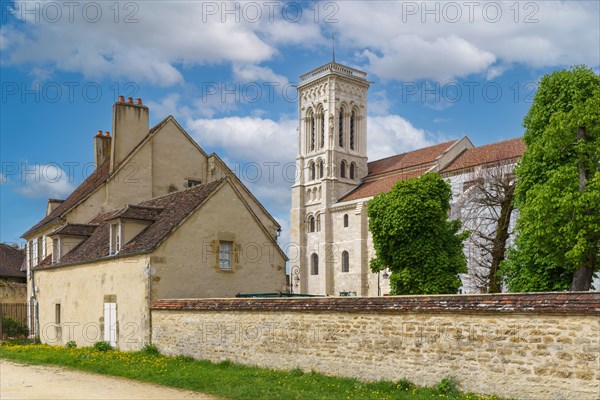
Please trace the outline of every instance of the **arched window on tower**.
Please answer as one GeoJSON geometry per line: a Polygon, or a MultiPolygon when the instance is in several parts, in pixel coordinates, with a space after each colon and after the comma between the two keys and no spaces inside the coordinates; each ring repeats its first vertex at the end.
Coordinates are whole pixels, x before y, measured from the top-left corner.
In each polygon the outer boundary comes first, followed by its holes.
{"type": "Polygon", "coordinates": [[[315,163],[311,161],[309,165],[310,175],[310,180],[315,180],[316,178],[316,170],[315,163]]]}
{"type": "Polygon", "coordinates": [[[344,227],[348,227],[349,225],[349,218],[348,214],[344,214],[343,219],[343,225],[344,227]]]}
{"type": "Polygon", "coordinates": [[[355,134],[356,118],[355,111],[351,111],[350,124],[350,149],[353,150],[355,149],[355,134]]]}
{"type": "Polygon", "coordinates": [[[318,255],[315,253],[314,252],[311,256],[311,275],[318,275],[319,273],[318,264],[319,260],[318,259],[318,255]]]}
{"type": "Polygon", "coordinates": [[[317,232],[321,231],[321,216],[319,213],[316,218],[316,230],[317,232]]]}
{"type": "Polygon", "coordinates": [[[349,254],[347,251],[343,251],[342,254],[342,272],[349,272],[349,254]]]}
{"type": "Polygon", "coordinates": [[[315,232],[316,228],[316,222],[314,216],[310,216],[308,220],[308,229],[310,233],[315,232]]]}
{"type": "Polygon", "coordinates": [[[320,146],[318,147],[322,148],[324,147],[325,139],[325,115],[323,111],[324,110],[321,110],[320,117],[320,131],[321,129],[320,135],[321,139],[320,140],[320,146]]]}
{"type": "Polygon", "coordinates": [[[339,133],[339,146],[342,147],[344,146],[344,133],[343,129],[344,119],[344,112],[343,108],[341,108],[339,114],[339,129],[338,127],[339,133]]]}
{"type": "Polygon", "coordinates": [[[315,129],[316,129],[315,117],[313,112],[309,110],[308,122],[308,126],[310,133],[310,150],[313,151],[315,150],[316,133],[315,129]]]}
{"type": "Polygon", "coordinates": [[[319,178],[321,178],[321,180],[324,176],[324,162],[322,159],[319,163],[319,178]]]}
{"type": "Polygon", "coordinates": [[[355,179],[356,166],[354,162],[353,161],[350,165],[350,179],[355,179]]]}
{"type": "Polygon", "coordinates": [[[342,178],[346,178],[346,163],[345,161],[341,161],[340,170],[340,177],[342,178]]]}

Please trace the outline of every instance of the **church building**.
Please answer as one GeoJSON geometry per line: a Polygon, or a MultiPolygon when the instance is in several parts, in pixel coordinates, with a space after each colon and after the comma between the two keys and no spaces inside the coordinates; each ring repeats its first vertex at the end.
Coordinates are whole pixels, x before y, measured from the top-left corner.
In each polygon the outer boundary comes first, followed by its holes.
{"type": "MultiPolygon", "coordinates": [[[[377,194],[389,191],[396,182],[418,176],[435,170],[448,179],[452,187],[454,204],[458,204],[478,172],[487,166],[502,165],[510,171],[525,149],[524,143],[518,138],[476,148],[467,137],[370,162],[367,158],[367,100],[370,83],[366,73],[334,61],[302,75],[298,87],[297,169],[296,180],[292,188],[292,205],[290,223],[290,238],[297,251],[290,255],[290,283],[294,292],[312,294],[374,296],[389,294],[389,271],[372,273],[368,264],[375,255],[371,235],[368,228],[367,203],[377,194]]],[[[463,292],[478,292],[466,275],[463,279],[463,292]]]]}

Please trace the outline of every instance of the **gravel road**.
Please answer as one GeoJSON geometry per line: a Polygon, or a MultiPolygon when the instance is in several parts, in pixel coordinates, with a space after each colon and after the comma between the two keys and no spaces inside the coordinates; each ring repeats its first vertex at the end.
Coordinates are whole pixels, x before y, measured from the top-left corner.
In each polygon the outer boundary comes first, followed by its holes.
{"type": "Polygon", "coordinates": [[[74,371],[58,367],[26,365],[0,360],[0,399],[41,399],[45,400],[54,399],[113,399],[117,400],[126,399],[130,400],[177,399],[217,400],[218,398],[194,392],[178,390],[150,384],[142,383],[126,379],[74,371]]]}

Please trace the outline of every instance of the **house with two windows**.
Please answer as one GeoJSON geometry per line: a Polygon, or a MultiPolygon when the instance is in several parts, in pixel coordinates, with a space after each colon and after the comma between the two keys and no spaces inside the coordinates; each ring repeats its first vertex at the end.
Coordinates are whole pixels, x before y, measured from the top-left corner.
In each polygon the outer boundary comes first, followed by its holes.
{"type": "Polygon", "coordinates": [[[171,116],[149,129],[149,109],[138,100],[120,98],[113,108],[113,134],[100,132],[94,137],[95,171],[65,200],[49,200],[45,216],[22,236],[27,242],[25,265],[27,269],[28,299],[34,316],[32,330],[44,343],[63,344],[74,339],[80,346],[104,340],[123,350],[138,349],[149,342],[151,333],[150,302],[162,298],[231,297],[241,292],[277,292],[285,290],[285,256],[277,242],[280,226],[216,154],[206,154],[171,116]]]}

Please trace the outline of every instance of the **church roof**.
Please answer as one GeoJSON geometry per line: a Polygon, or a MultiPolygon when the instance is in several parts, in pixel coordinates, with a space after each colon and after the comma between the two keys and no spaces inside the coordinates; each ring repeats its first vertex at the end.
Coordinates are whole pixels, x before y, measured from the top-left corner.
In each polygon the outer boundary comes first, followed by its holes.
{"type": "Polygon", "coordinates": [[[341,198],[339,201],[347,201],[370,197],[377,194],[390,191],[396,182],[420,176],[433,167],[435,160],[451,147],[456,141],[447,142],[408,152],[396,155],[368,163],[368,173],[363,182],[356,188],[341,198]]]}
{"type": "Polygon", "coordinates": [[[448,173],[470,168],[480,165],[492,164],[507,161],[516,160],[523,154],[526,148],[525,144],[521,137],[512,139],[477,147],[471,148],[464,151],[455,159],[440,171],[442,173],[448,173]]]}
{"type": "MultiPolygon", "coordinates": [[[[363,182],[353,190],[342,197],[337,201],[346,201],[372,197],[380,193],[388,192],[399,181],[417,177],[432,169],[435,165],[436,159],[449,149],[457,141],[452,141],[397,155],[368,163],[368,173],[363,182]]],[[[521,137],[477,147],[470,148],[463,151],[439,172],[443,174],[465,170],[476,166],[515,161],[523,154],[526,147],[521,137]]]]}

